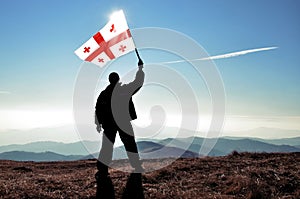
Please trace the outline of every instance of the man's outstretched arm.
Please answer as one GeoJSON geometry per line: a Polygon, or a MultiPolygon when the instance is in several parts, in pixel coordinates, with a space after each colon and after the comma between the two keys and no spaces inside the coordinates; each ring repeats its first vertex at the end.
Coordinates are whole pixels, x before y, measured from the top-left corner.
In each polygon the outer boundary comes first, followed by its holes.
{"type": "Polygon", "coordinates": [[[132,95],[138,91],[142,86],[144,82],[145,74],[143,70],[143,65],[144,65],[141,59],[138,63],[138,70],[135,77],[134,81],[131,82],[131,83],[123,85],[126,90],[128,93],[132,93],[132,95]]]}

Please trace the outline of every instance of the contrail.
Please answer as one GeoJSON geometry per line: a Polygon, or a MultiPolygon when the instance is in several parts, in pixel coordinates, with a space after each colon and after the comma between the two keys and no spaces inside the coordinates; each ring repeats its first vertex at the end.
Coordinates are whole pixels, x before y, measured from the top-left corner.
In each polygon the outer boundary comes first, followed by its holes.
{"type": "Polygon", "coordinates": [[[275,47],[267,47],[261,48],[251,49],[235,52],[228,53],[220,55],[211,56],[202,58],[187,60],[181,60],[165,62],[158,63],[161,64],[169,64],[185,62],[190,61],[188,62],[197,61],[214,60],[218,59],[222,59],[234,57],[243,55],[256,52],[262,51],[266,51],[275,49],[279,48],[274,46],[275,47]]]}
{"type": "Polygon", "coordinates": [[[236,52],[229,53],[221,55],[212,56],[205,58],[199,59],[202,60],[211,60],[227,58],[243,55],[247,54],[261,51],[264,51],[276,49],[279,47],[264,47],[266,48],[261,48],[245,50],[236,52]]]}

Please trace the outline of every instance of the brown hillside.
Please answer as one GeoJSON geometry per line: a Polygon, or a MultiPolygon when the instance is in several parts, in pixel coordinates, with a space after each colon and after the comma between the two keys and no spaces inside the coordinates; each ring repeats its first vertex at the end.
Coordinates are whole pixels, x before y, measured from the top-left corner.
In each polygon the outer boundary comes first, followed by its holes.
{"type": "MultiPolygon", "coordinates": [[[[272,154],[260,153],[240,153],[235,152],[231,155],[224,157],[211,157],[187,159],[178,159],[167,167],[159,170],[148,173],[142,175],[142,181],[143,191],[145,198],[296,198],[300,198],[300,153],[276,153],[272,154]]],[[[96,192],[96,182],[94,176],[96,172],[96,167],[95,160],[83,160],[85,161],[39,163],[29,162],[0,161],[0,198],[95,198],[96,192]]],[[[116,198],[121,198],[124,191],[130,174],[114,170],[110,170],[112,180],[114,187],[116,198]]],[[[145,161],[144,166],[149,167],[159,163],[159,161],[145,161]]]]}

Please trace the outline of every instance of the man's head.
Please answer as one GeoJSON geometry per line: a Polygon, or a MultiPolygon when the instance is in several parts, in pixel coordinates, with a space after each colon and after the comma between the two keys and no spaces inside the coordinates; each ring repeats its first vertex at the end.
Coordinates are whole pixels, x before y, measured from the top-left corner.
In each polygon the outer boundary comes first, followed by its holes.
{"type": "Polygon", "coordinates": [[[119,78],[120,79],[118,74],[115,72],[111,72],[113,73],[110,73],[109,77],[109,81],[111,84],[115,84],[119,82],[119,78]]]}

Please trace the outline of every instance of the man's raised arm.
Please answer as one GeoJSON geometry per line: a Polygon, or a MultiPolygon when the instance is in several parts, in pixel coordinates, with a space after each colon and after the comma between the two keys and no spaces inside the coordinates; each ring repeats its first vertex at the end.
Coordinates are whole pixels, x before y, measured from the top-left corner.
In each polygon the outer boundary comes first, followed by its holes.
{"type": "Polygon", "coordinates": [[[145,72],[144,74],[143,67],[144,63],[143,62],[140,58],[139,56],[138,69],[138,70],[135,77],[134,81],[131,82],[131,83],[123,85],[126,88],[127,92],[131,93],[132,95],[136,93],[142,86],[144,82],[145,72]]]}

